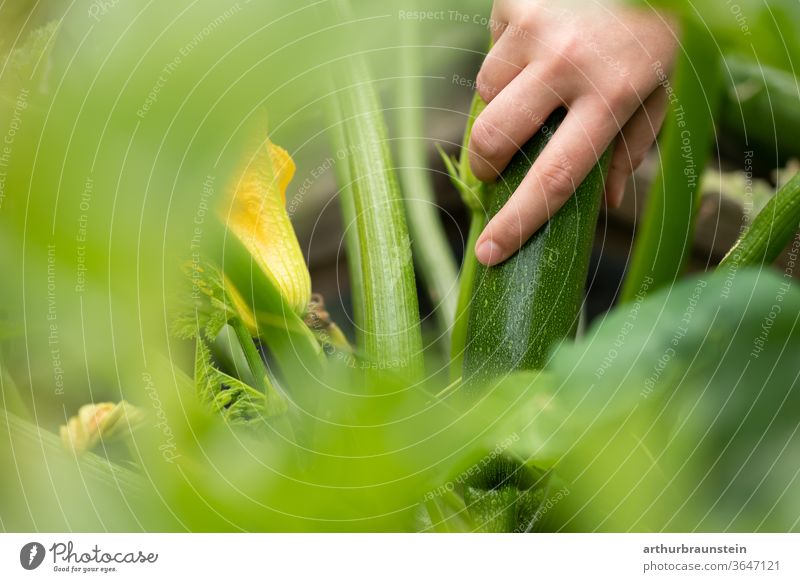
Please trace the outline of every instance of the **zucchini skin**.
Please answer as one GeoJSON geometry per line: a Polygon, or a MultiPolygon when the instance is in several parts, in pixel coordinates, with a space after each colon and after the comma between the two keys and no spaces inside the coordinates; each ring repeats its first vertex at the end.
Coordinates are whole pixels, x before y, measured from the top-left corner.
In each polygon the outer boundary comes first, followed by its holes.
{"type": "MultiPolygon", "coordinates": [[[[530,238],[514,256],[494,267],[480,266],[475,279],[464,360],[463,379],[465,387],[472,391],[486,382],[506,375],[515,370],[543,368],[551,348],[563,339],[574,336],[584,292],[592,245],[610,159],[609,149],[572,196],[551,220],[530,238]]],[[[565,117],[567,112],[562,108],[553,113],[540,130],[515,156],[497,181],[488,187],[487,207],[490,219],[501,209],[518,187],[565,117]]]]}
{"type": "MultiPolygon", "coordinates": [[[[518,253],[499,265],[491,267],[480,265],[475,276],[465,350],[462,385],[466,393],[473,396],[489,383],[519,369],[543,369],[552,346],[575,333],[584,292],[591,250],[611,154],[610,148],[603,155],[584,181],[557,214],[524,244],[518,253]]],[[[532,469],[505,455],[494,460],[484,471],[491,480],[479,476],[465,485],[465,500],[476,528],[485,532],[512,532],[529,531],[537,526],[537,510],[543,499],[542,482],[522,483],[532,469]]],[[[551,115],[540,130],[514,157],[497,182],[488,187],[487,200],[489,219],[493,217],[511,197],[566,116],[566,110],[560,109],[551,115]]]]}

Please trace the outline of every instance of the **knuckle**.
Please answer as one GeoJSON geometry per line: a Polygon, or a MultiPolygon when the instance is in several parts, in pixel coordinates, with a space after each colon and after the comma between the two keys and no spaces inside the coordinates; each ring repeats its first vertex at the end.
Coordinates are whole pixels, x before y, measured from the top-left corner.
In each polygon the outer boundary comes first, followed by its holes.
{"type": "Polygon", "coordinates": [[[563,64],[559,57],[550,57],[543,60],[536,65],[535,73],[542,85],[549,88],[555,87],[557,80],[563,77],[563,64]]]}
{"type": "Polygon", "coordinates": [[[530,32],[535,30],[539,21],[542,20],[538,10],[527,9],[518,14],[514,21],[515,30],[530,32]]]}
{"type": "Polygon", "coordinates": [[[558,44],[555,48],[555,53],[562,66],[564,62],[575,65],[580,63],[581,56],[585,48],[585,40],[578,37],[575,33],[570,32],[563,35],[559,40],[558,44]]]}
{"type": "Polygon", "coordinates": [[[496,129],[491,124],[480,118],[475,121],[473,126],[470,138],[470,149],[481,158],[490,160],[497,156],[499,148],[497,142],[498,137],[496,129]]]}
{"type": "Polygon", "coordinates": [[[486,67],[484,66],[477,75],[476,80],[476,90],[485,103],[489,103],[496,96],[497,92],[490,74],[486,71],[486,67]]]}
{"type": "Polygon", "coordinates": [[[573,53],[563,50],[557,49],[548,52],[544,58],[536,64],[536,70],[541,81],[545,86],[564,92],[563,97],[568,93],[574,92],[585,84],[584,77],[586,69],[573,53]]]}
{"type": "Polygon", "coordinates": [[[499,213],[493,220],[493,240],[503,248],[519,247],[520,243],[522,228],[522,217],[510,208],[503,212],[499,213]]]}
{"type": "Polygon", "coordinates": [[[620,112],[632,110],[641,105],[637,92],[630,87],[627,83],[618,83],[607,88],[605,92],[605,98],[607,103],[607,107],[614,112],[620,112]]]}
{"type": "Polygon", "coordinates": [[[537,171],[537,176],[546,197],[551,197],[560,200],[568,198],[574,190],[575,186],[569,167],[570,163],[551,163],[537,171]]]}

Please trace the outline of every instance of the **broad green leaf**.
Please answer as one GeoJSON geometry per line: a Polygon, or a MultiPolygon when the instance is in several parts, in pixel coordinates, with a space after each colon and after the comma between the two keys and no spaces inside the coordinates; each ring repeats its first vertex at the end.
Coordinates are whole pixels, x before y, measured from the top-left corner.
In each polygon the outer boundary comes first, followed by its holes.
{"type": "Polygon", "coordinates": [[[796,465],[785,461],[800,448],[800,393],[798,389],[800,336],[800,291],[790,279],[770,271],[742,270],[733,280],[725,272],[690,280],[643,300],[620,306],[594,326],[583,340],[557,348],[546,377],[511,377],[499,388],[508,403],[514,387],[525,396],[511,412],[521,436],[516,452],[530,461],[556,461],[556,472],[574,494],[560,508],[561,527],[572,530],[642,530],[797,529],[800,516],[800,484],[796,477],[796,465]]]}

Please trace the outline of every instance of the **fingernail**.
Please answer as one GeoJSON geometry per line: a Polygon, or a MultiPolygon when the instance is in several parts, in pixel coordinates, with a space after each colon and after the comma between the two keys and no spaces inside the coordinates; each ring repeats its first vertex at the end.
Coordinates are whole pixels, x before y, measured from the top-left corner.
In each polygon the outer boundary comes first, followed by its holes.
{"type": "Polygon", "coordinates": [[[621,205],[624,197],[625,191],[625,183],[624,181],[619,187],[614,190],[612,197],[612,208],[619,208],[621,205]]]}
{"type": "Polygon", "coordinates": [[[625,193],[625,182],[623,179],[622,184],[617,184],[618,180],[608,181],[607,186],[606,207],[610,209],[615,209],[620,207],[625,193]]]}
{"type": "Polygon", "coordinates": [[[500,247],[490,239],[488,239],[478,244],[475,250],[478,261],[486,266],[492,266],[502,261],[503,259],[503,253],[500,247]]]}

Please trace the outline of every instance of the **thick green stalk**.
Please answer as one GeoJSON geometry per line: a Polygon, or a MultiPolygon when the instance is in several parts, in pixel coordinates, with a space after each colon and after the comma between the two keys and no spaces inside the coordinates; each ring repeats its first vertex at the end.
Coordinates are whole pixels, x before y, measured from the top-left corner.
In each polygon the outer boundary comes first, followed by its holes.
{"type": "MultiPolygon", "coordinates": [[[[350,169],[349,162],[346,160],[335,165],[336,176],[339,186],[339,199],[345,233],[345,245],[350,283],[350,292],[354,322],[363,322],[365,318],[364,296],[359,239],[355,231],[357,214],[355,207],[354,195],[352,189],[353,179],[350,169]]],[[[343,116],[337,100],[331,100],[329,112],[331,143],[338,159],[348,151],[348,144],[344,129],[343,116]]],[[[364,347],[363,329],[357,323],[355,331],[357,346],[364,347]]]]}
{"type": "Polygon", "coordinates": [[[742,236],[722,261],[719,267],[732,269],[773,263],[800,228],[800,173],[798,173],[777,193],[756,217],[742,236]]]}
{"type": "Polygon", "coordinates": [[[646,209],[639,226],[631,261],[620,298],[622,302],[631,301],[644,290],[652,291],[671,284],[680,276],[693,246],[694,224],[701,192],[700,181],[709,159],[715,139],[715,122],[723,88],[721,64],[711,40],[705,34],[687,23],[681,52],[675,71],[674,82],[665,84],[670,92],[670,107],[660,144],[661,166],[649,193],[646,209]]]}
{"type": "Polygon", "coordinates": [[[427,165],[426,146],[424,134],[423,89],[421,78],[420,50],[417,46],[418,25],[408,24],[403,27],[404,46],[401,57],[401,77],[399,90],[398,129],[399,135],[398,146],[399,176],[405,199],[405,204],[415,259],[421,278],[434,309],[442,336],[449,339],[455,316],[457,299],[456,286],[458,276],[455,261],[438,212],[432,183],[427,165]]]}
{"type": "Polygon", "coordinates": [[[358,244],[357,267],[362,276],[363,302],[362,320],[355,322],[362,330],[363,343],[360,347],[378,376],[387,371],[399,373],[410,381],[420,380],[423,375],[422,341],[412,255],[402,198],[397,182],[386,139],[386,129],[377,95],[370,82],[366,66],[361,57],[353,57],[339,72],[337,78],[339,89],[336,94],[342,119],[346,144],[345,155],[352,181],[351,187],[342,193],[344,213],[355,211],[355,224],[348,231],[348,236],[358,238],[349,244],[358,244]]]}

